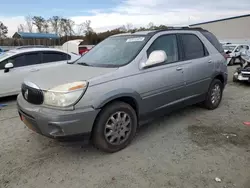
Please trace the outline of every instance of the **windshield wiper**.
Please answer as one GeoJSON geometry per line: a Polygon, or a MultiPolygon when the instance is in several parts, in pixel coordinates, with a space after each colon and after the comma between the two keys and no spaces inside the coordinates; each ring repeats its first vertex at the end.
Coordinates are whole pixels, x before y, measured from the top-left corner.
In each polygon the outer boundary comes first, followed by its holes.
{"type": "Polygon", "coordinates": [[[90,66],[90,65],[84,62],[80,62],[82,63],[77,63],[77,64],[85,66],[90,66]]]}

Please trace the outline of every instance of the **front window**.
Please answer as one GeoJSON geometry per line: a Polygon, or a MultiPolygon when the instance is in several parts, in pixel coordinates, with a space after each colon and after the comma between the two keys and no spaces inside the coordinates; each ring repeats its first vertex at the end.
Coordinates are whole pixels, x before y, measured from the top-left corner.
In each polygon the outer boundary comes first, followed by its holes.
{"type": "Polygon", "coordinates": [[[224,46],[226,45],[223,46],[224,50],[231,51],[232,52],[235,48],[236,46],[231,45],[229,46],[230,45],[224,46]]]}
{"type": "Polygon", "coordinates": [[[93,48],[87,53],[75,62],[76,64],[80,64],[88,66],[105,67],[119,67],[127,64],[132,61],[141,50],[147,42],[148,41],[150,37],[145,35],[139,36],[135,36],[129,35],[131,36],[121,36],[111,37],[103,41],[97,45],[93,48]]]}
{"type": "Polygon", "coordinates": [[[10,53],[4,52],[5,53],[0,53],[0,62],[7,57],[11,55],[10,53]]]}
{"type": "Polygon", "coordinates": [[[12,55],[8,52],[9,53],[5,52],[4,53],[0,53],[0,70],[4,69],[4,67],[7,61],[5,60],[10,56],[12,55]]]}

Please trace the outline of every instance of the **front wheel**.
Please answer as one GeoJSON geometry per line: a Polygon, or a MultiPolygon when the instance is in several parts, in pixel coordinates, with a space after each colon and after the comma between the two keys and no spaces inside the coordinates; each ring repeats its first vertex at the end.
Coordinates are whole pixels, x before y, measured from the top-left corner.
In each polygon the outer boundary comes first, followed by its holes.
{"type": "Polygon", "coordinates": [[[126,147],[133,139],[136,133],[137,127],[137,116],[135,111],[129,104],[122,102],[113,102],[105,107],[100,113],[96,121],[95,126],[93,130],[93,143],[97,148],[102,150],[106,152],[116,152],[126,147]]]}
{"type": "Polygon", "coordinates": [[[223,92],[223,85],[221,81],[217,79],[214,79],[211,84],[205,100],[204,103],[205,108],[206,108],[210,110],[216,109],[219,105],[221,101],[223,92]]]}

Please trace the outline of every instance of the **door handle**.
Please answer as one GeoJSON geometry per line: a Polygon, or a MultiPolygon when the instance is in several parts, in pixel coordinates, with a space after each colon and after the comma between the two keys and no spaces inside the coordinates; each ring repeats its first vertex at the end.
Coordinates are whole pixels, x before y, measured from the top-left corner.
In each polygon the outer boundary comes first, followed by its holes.
{"type": "Polygon", "coordinates": [[[178,71],[180,71],[184,68],[180,67],[177,67],[176,70],[178,71]]]}
{"type": "Polygon", "coordinates": [[[35,72],[40,70],[38,69],[34,69],[36,68],[32,69],[31,68],[31,72],[35,72]]]}
{"type": "Polygon", "coordinates": [[[209,60],[208,63],[212,63],[212,60],[209,60]]]}

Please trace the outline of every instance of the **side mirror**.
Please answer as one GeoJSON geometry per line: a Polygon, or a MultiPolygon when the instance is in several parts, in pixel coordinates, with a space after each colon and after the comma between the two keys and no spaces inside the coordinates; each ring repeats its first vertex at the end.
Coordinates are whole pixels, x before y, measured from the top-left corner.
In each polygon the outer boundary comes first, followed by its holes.
{"type": "Polygon", "coordinates": [[[5,69],[10,69],[14,67],[13,63],[8,62],[10,63],[5,64],[5,69]]]}
{"type": "Polygon", "coordinates": [[[5,64],[4,68],[6,69],[4,71],[5,73],[10,71],[8,70],[14,67],[13,63],[8,62],[10,63],[5,64]]]}
{"type": "Polygon", "coordinates": [[[166,51],[160,50],[155,50],[157,51],[153,51],[149,56],[148,60],[144,63],[142,67],[145,68],[159,64],[165,62],[167,60],[167,56],[165,52],[166,51]]]}

